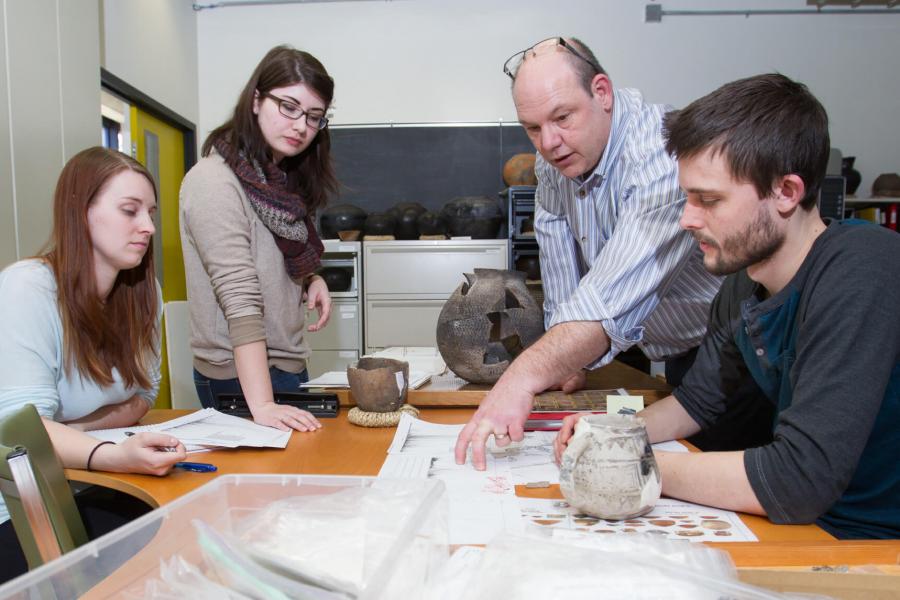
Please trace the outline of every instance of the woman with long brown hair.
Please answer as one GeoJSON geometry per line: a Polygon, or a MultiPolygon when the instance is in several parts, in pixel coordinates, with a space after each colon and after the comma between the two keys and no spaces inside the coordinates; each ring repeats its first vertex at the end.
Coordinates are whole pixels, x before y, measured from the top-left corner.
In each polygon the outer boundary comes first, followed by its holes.
{"type": "Polygon", "coordinates": [[[338,186],[331,163],[327,113],[333,100],[334,82],[320,62],[308,53],[280,45],[269,51],[254,71],[240,95],[232,117],[209,135],[202,148],[203,157],[187,174],[181,188],[181,232],[188,291],[195,384],[203,406],[214,406],[218,394],[242,392],[256,422],[285,430],[314,431],[322,425],[308,412],[274,402],[273,392],[297,391],[299,384],[308,380],[306,364],[310,351],[304,335],[305,309],[317,309],[318,319],[308,330],[319,331],[328,321],[332,303],[324,280],[315,274],[324,247],[315,230],[313,216],[338,186]]]}
{"type": "MultiPolygon", "coordinates": [[[[25,404],[34,404],[65,467],[163,475],[186,456],[184,446],[168,434],[140,433],[119,444],[99,442],[84,431],[133,425],[153,406],[160,378],[160,297],[153,271],[152,240],[156,193],[152,177],[140,163],[118,152],[94,146],[77,154],[64,166],[55,190],[53,231],[44,254],[17,262],[0,271],[0,418],[25,404]]],[[[9,522],[0,525],[0,545],[11,531],[9,522]]],[[[8,520],[5,506],[0,500],[0,522],[8,520]]]]}

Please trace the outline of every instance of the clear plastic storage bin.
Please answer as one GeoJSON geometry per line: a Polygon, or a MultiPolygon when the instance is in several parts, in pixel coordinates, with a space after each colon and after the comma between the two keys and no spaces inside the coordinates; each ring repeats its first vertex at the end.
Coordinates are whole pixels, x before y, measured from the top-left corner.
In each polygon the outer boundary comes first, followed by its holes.
{"type": "Polygon", "coordinates": [[[386,480],[368,477],[293,475],[225,475],[115,531],[0,587],[0,598],[116,598],[213,597],[216,584],[255,598],[296,597],[302,595],[312,598],[421,598],[429,581],[448,559],[447,504],[443,483],[435,480],[386,480]],[[190,565],[189,574],[180,573],[177,565],[190,565]],[[308,594],[296,593],[305,586],[311,586],[308,594]],[[199,581],[200,588],[190,588],[199,581]]]}

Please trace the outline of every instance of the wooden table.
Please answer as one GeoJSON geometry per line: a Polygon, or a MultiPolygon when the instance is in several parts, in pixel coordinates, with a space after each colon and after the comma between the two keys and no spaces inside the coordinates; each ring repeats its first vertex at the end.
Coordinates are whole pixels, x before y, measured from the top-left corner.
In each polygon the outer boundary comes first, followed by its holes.
{"type": "MultiPolygon", "coordinates": [[[[419,389],[408,391],[408,402],[417,407],[467,407],[478,406],[481,400],[491,390],[491,385],[473,384],[447,374],[433,378],[432,382],[419,389]]],[[[618,361],[614,361],[604,367],[588,373],[586,387],[590,389],[610,389],[625,388],[635,394],[645,395],[645,401],[652,402],[668,395],[672,388],[663,380],[649,375],[639,370],[618,361]]],[[[336,390],[342,405],[356,405],[349,390],[336,390]]]]}
{"type": "MultiPolygon", "coordinates": [[[[221,474],[236,473],[282,473],[333,474],[373,476],[378,473],[394,434],[394,428],[368,429],[352,425],[346,419],[345,410],[336,419],[323,419],[324,429],[314,433],[293,433],[286,449],[249,449],[219,450],[197,455],[197,460],[217,464],[218,472],[214,474],[174,471],[165,477],[67,470],[67,476],[71,479],[110,487],[138,497],[154,507],[170,502],[221,474]]],[[[883,542],[879,541],[844,542],[836,540],[815,525],[789,526],[772,525],[766,518],[743,514],[742,519],[757,536],[761,542],[710,544],[728,552],[738,566],[779,566],[873,564],[900,564],[900,540],[883,542]]],[[[447,408],[424,408],[420,417],[428,421],[444,423],[464,423],[472,413],[471,409],[447,408]]],[[[519,486],[516,494],[534,497],[562,497],[557,486],[547,490],[528,490],[519,486]]],[[[151,411],[143,422],[150,423],[166,420],[188,411],[151,411]]]]}

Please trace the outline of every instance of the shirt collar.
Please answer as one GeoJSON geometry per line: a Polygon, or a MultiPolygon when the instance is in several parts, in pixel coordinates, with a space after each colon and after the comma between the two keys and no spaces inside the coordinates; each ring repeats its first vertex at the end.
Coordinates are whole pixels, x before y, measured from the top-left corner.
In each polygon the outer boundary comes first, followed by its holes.
{"type": "Polygon", "coordinates": [[[618,89],[613,91],[614,98],[613,109],[609,137],[598,164],[587,177],[578,176],[574,179],[578,185],[585,185],[596,179],[597,183],[601,182],[608,177],[609,172],[617,160],[623,145],[624,136],[620,135],[622,126],[625,99],[618,89]]]}

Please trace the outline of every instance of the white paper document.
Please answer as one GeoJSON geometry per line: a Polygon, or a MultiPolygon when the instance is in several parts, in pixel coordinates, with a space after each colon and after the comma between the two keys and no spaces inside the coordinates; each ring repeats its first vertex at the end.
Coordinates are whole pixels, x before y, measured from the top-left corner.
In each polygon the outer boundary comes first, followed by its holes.
{"type": "Polygon", "coordinates": [[[430,375],[440,375],[447,369],[446,364],[436,347],[420,347],[398,346],[396,347],[389,347],[367,356],[387,358],[408,362],[410,373],[414,372],[419,372],[426,373],[430,375]]]}
{"type": "Polygon", "coordinates": [[[165,433],[179,439],[187,448],[189,452],[210,447],[266,447],[285,448],[292,432],[286,432],[270,427],[259,425],[248,419],[224,414],[210,407],[163,423],[149,425],[90,431],[85,432],[97,439],[119,443],[125,440],[131,433],[150,432],[165,433]]]}
{"type": "Polygon", "coordinates": [[[379,477],[387,478],[438,478],[446,485],[449,502],[449,536],[451,544],[485,544],[499,532],[519,532],[523,526],[516,501],[515,486],[518,482],[506,456],[496,458],[489,448],[486,471],[476,471],[468,461],[465,465],[456,465],[453,451],[457,436],[464,426],[431,423],[403,414],[379,477]]]}
{"type": "MultiPolygon", "coordinates": [[[[299,385],[300,388],[349,388],[349,381],[346,371],[328,371],[317,377],[299,385]]],[[[431,377],[430,373],[411,370],[409,374],[409,389],[417,389],[429,381],[431,377]]]]}
{"type": "MultiPolygon", "coordinates": [[[[609,522],[580,515],[563,500],[535,500],[515,497],[515,486],[536,482],[559,483],[559,469],[554,460],[552,444],[557,432],[527,432],[523,441],[515,442],[504,448],[497,447],[491,437],[488,442],[485,471],[475,471],[469,459],[465,465],[457,465],[454,456],[455,442],[464,425],[431,423],[403,414],[378,477],[384,478],[437,478],[446,484],[450,507],[450,543],[455,544],[485,544],[499,532],[521,532],[528,526],[582,529],[636,530],[642,528],[657,530],[677,539],[701,539],[720,541],[742,541],[756,539],[735,513],[667,499],[660,500],[651,517],[623,522],[609,522]]],[[[687,447],[673,441],[653,445],[654,451],[687,452],[687,447]]]]}

